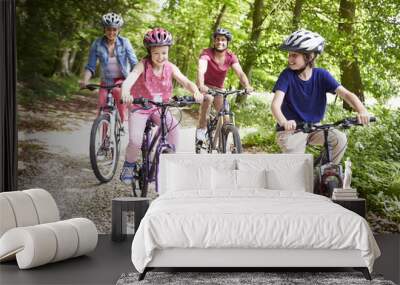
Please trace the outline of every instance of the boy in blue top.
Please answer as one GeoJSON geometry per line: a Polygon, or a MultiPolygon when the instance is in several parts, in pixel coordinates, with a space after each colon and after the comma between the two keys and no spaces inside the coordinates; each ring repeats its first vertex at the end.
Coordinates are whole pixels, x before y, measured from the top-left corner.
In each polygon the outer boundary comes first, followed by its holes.
{"type": "MultiPolygon", "coordinates": [[[[277,141],[283,152],[288,153],[304,153],[307,141],[311,144],[323,144],[324,140],[323,133],[319,132],[308,134],[301,132],[294,133],[296,126],[296,122],[318,123],[323,119],[327,103],[326,92],[335,93],[350,105],[358,113],[357,117],[359,122],[363,124],[368,124],[369,120],[369,116],[368,112],[357,96],[338,83],[329,72],[323,69],[314,67],[314,63],[317,56],[323,52],[325,40],[319,34],[304,30],[300,30],[293,33],[286,39],[279,49],[289,51],[288,60],[288,66],[280,75],[273,89],[275,94],[271,105],[272,113],[280,126],[284,127],[285,131],[277,132],[277,141]]],[[[329,143],[332,147],[332,159],[334,164],[339,164],[345,152],[347,141],[345,134],[335,129],[328,136],[329,143]]]]}

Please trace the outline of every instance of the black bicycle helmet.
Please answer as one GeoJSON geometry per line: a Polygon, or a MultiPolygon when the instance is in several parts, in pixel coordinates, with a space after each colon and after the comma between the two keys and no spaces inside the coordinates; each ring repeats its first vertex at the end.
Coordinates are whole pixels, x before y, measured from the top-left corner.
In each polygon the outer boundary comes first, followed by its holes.
{"type": "Polygon", "coordinates": [[[226,37],[228,41],[231,41],[232,39],[232,35],[227,29],[221,28],[217,28],[215,32],[214,31],[213,36],[214,40],[216,36],[221,35],[226,37]]]}

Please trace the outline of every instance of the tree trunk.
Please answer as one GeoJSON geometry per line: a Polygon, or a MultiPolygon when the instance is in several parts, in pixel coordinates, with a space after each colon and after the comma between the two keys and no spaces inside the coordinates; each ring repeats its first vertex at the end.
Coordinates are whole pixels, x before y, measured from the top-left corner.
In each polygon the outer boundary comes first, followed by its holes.
{"type": "MultiPolygon", "coordinates": [[[[341,0],[340,3],[339,13],[342,20],[339,24],[338,28],[339,32],[343,34],[346,40],[347,44],[352,45],[352,50],[351,55],[344,55],[340,63],[341,73],[341,84],[349,90],[357,95],[362,102],[364,102],[364,95],[362,81],[356,53],[357,48],[354,43],[353,36],[354,33],[353,28],[353,24],[355,17],[356,5],[354,0],[341,0]]],[[[352,108],[345,102],[343,102],[343,107],[348,110],[352,108]]]]}
{"type": "MultiPolygon", "coordinates": [[[[243,68],[244,73],[247,75],[249,81],[251,81],[252,71],[254,65],[258,56],[258,52],[257,52],[261,34],[262,30],[262,25],[265,19],[263,16],[264,10],[264,0],[255,0],[252,9],[252,30],[250,36],[246,57],[244,61],[243,68]]],[[[236,103],[243,103],[247,100],[247,95],[245,96],[240,96],[236,97],[236,103]]]]}
{"type": "MultiPolygon", "coordinates": [[[[226,4],[223,4],[215,22],[212,28],[212,33],[220,26],[222,19],[226,9],[226,4]]],[[[213,38],[211,35],[210,42],[209,46],[212,47],[213,45],[213,38]]]]}
{"type": "Polygon", "coordinates": [[[75,48],[74,48],[71,53],[69,59],[68,64],[70,73],[74,71],[72,70],[75,63],[75,61],[77,53],[77,49],[75,48]]]}
{"type": "Polygon", "coordinates": [[[302,8],[304,1],[305,0],[295,0],[295,4],[293,12],[293,20],[292,18],[293,31],[295,31],[299,29],[299,24],[300,24],[302,8]]]}
{"type": "Polygon", "coordinates": [[[60,61],[60,75],[65,76],[66,76],[70,75],[69,66],[70,48],[64,48],[62,51],[62,55],[60,61]]]}

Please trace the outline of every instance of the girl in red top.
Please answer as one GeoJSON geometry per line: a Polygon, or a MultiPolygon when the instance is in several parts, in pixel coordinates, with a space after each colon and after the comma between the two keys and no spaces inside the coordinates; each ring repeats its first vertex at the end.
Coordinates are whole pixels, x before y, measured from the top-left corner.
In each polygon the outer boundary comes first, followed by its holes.
{"type": "MultiPolygon", "coordinates": [[[[133,99],[142,97],[157,101],[161,99],[165,102],[171,98],[173,87],[173,79],[180,83],[183,87],[193,94],[197,102],[201,102],[203,98],[196,85],[183,75],[178,68],[172,63],[168,61],[168,55],[169,49],[173,42],[171,33],[164,29],[160,28],[156,28],[146,33],[143,42],[148,51],[148,56],[136,65],[132,72],[127,77],[122,86],[122,99],[124,103],[131,103],[133,99]]],[[[129,142],[126,151],[125,162],[119,179],[126,184],[132,184],[134,177],[134,173],[136,166],[136,161],[139,156],[146,122],[149,118],[154,121],[155,124],[160,125],[160,114],[155,106],[149,110],[143,110],[141,106],[131,105],[128,119],[129,133],[129,142]]],[[[169,132],[167,138],[169,143],[176,146],[178,141],[179,131],[178,125],[169,132]]],[[[167,115],[167,125],[174,126],[178,124],[174,117],[169,112],[167,115]]]]}

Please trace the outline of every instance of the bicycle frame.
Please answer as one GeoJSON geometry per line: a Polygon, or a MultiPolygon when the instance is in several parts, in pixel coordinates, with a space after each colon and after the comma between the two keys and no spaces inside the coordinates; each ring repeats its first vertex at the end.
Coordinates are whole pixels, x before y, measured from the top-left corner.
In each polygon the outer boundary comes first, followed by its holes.
{"type": "MultiPolygon", "coordinates": [[[[117,111],[115,100],[112,95],[112,89],[107,89],[108,93],[107,92],[106,102],[106,106],[100,108],[100,114],[108,114],[110,119],[110,123],[111,129],[115,131],[117,135],[118,140],[120,140],[119,132],[120,132],[119,128],[116,128],[117,121],[118,123],[119,121],[121,125],[121,121],[120,116],[118,110],[117,111]]],[[[119,141],[115,142],[119,144],[119,141]]]]}
{"type": "MultiPolygon", "coordinates": [[[[361,125],[357,122],[357,118],[346,118],[331,124],[327,124],[323,125],[303,123],[298,124],[296,130],[302,131],[309,134],[316,133],[323,130],[324,139],[323,148],[320,153],[314,161],[314,168],[316,173],[317,171],[316,181],[314,181],[314,192],[322,195],[329,196],[331,195],[334,187],[341,188],[343,183],[342,178],[342,169],[341,165],[332,163],[332,150],[328,140],[329,132],[337,127],[346,129],[349,128],[353,125],[361,125]]],[[[373,123],[376,119],[372,116],[369,121],[373,123]]],[[[283,131],[283,127],[278,127],[276,131],[283,131]]]]}
{"type": "Polygon", "coordinates": [[[154,130],[155,124],[150,120],[152,119],[147,120],[144,135],[142,146],[142,151],[145,150],[147,154],[145,158],[146,161],[142,161],[142,167],[145,167],[145,173],[147,173],[147,183],[156,182],[156,190],[158,193],[158,182],[156,178],[158,177],[158,167],[159,159],[160,155],[164,149],[169,149],[173,150],[173,147],[167,141],[166,137],[168,133],[166,126],[166,116],[167,108],[161,108],[161,114],[160,119],[161,123],[160,127],[158,127],[156,132],[151,139],[153,128],[154,130]],[[150,157],[153,152],[154,154],[153,158],[150,157]]]}
{"type": "MultiPolygon", "coordinates": [[[[134,100],[134,104],[141,104],[146,110],[146,104],[150,103],[158,108],[155,112],[160,110],[160,125],[152,137],[155,124],[150,118],[147,120],[142,143],[142,163],[139,170],[136,173],[136,177],[139,182],[139,185],[142,191],[142,196],[146,196],[147,192],[147,187],[149,183],[154,182],[156,183],[156,190],[158,193],[158,168],[160,155],[163,153],[175,152],[174,146],[168,143],[167,136],[169,130],[167,126],[167,113],[170,107],[182,107],[194,103],[194,99],[190,99],[183,97],[183,101],[175,96],[174,99],[174,103],[161,103],[142,98],[138,98],[134,100]]],[[[135,184],[133,184],[134,195],[136,196],[135,188],[135,184]]]]}
{"type": "Polygon", "coordinates": [[[117,84],[106,86],[95,84],[89,84],[85,87],[92,91],[96,89],[104,89],[107,91],[106,100],[106,104],[99,109],[99,114],[93,122],[90,136],[89,151],[90,162],[95,175],[100,182],[108,182],[113,178],[118,164],[120,148],[122,122],[121,122],[115,100],[112,93],[113,88],[121,86],[117,84]],[[109,159],[105,161],[101,158],[102,156],[109,159]],[[105,121],[107,123],[103,125],[105,121]]]}
{"type": "Polygon", "coordinates": [[[224,117],[226,114],[225,110],[223,109],[213,118],[209,125],[209,129],[208,132],[210,139],[211,142],[212,140],[212,146],[211,144],[212,149],[217,149],[219,141],[221,140],[222,134],[222,128],[224,124],[229,124],[225,121],[224,117]],[[215,126],[215,133],[213,138],[212,136],[212,131],[215,126]]]}
{"type": "Polygon", "coordinates": [[[228,95],[241,92],[237,90],[229,92],[218,92],[213,96],[223,96],[223,101],[222,108],[213,118],[211,114],[210,117],[212,117],[207,125],[207,132],[209,136],[209,140],[213,143],[210,146],[212,150],[217,150],[222,151],[222,149],[218,149],[223,142],[221,142],[222,138],[222,132],[223,126],[228,124],[235,125],[235,120],[234,113],[230,109],[229,103],[227,99],[228,95]],[[225,120],[225,116],[229,116],[229,121],[225,120]],[[215,133],[213,138],[212,136],[212,132],[215,128],[215,133]]]}

